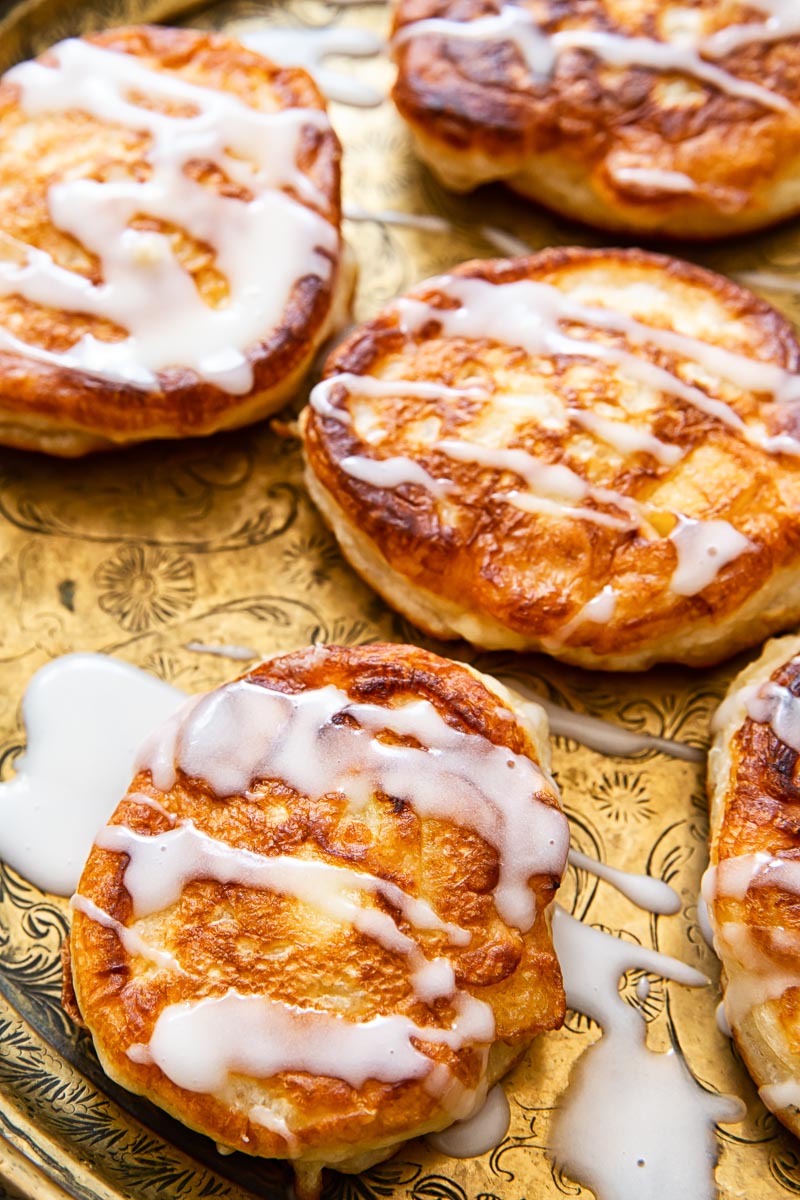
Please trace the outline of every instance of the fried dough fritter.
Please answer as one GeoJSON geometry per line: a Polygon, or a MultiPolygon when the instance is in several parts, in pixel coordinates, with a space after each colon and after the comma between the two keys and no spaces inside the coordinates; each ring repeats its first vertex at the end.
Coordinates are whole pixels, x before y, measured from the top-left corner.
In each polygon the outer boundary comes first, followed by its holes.
{"type": "Polygon", "coordinates": [[[446,186],[461,192],[495,179],[558,213],[607,230],[696,238],[718,237],[761,228],[800,210],[800,32],[761,36],[770,12],[746,0],[698,0],[690,6],[673,0],[583,0],[577,7],[558,0],[399,0],[394,21],[398,75],[392,98],[413,134],[419,154],[446,186]],[[455,36],[451,27],[414,25],[431,19],[473,26],[472,36],[455,36]]]}
{"type": "MultiPolygon", "coordinates": [[[[0,442],[64,456],[150,439],[184,437],[240,426],[277,410],[293,392],[325,337],[344,320],[353,282],[351,268],[342,259],[340,224],[340,145],[324,118],[325,104],[312,79],[301,69],[279,67],[226,36],[182,29],[133,27],[103,31],[53,48],[37,61],[52,70],[53,79],[26,99],[33,63],[14,68],[0,82],[0,442]],[[272,261],[263,259],[261,288],[274,291],[276,317],[237,347],[235,325],[253,306],[253,294],[241,295],[233,276],[242,272],[241,232],[255,202],[287,206],[291,199],[295,226],[313,227],[321,238],[318,273],[305,269],[309,256],[298,252],[296,277],[284,294],[272,261]],[[309,122],[299,130],[296,156],[266,196],[254,138],[230,154],[226,142],[236,127],[224,113],[199,114],[191,88],[262,115],[307,110],[309,122]],[[82,69],[59,57],[76,45],[115,55],[139,76],[116,95],[113,81],[95,105],[90,88],[81,90],[82,69]],[[125,320],[131,310],[149,334],[170,329],[164,364],[144,370],[132,349],[130,364],[117,368],[113,355],[131,334],[125,320]],[[142,193],[142,211],[130,197],[153,181],[174,148],[176,135],[192,137],[191,119],[197,117],[196,151],[177,167],[182,199],[142,193]],[[99,209],[90,231],[103,253],[88,247],[71,230],[87,198],[99,209]],[[195,336],[197,313],[220,317],[218,345],[207,347],[202,330],[195,336]],[[213,360],[209,373],[182,359],[175,342],[213,360]],[[175,130],[158,143],[153,114],[174,119],[175,130]],[[240,374],[229,387],[223,374],[231,362],[240,374]],[[235,328],[228,343],[222,325],[235,328]],[[115,206],[131,208],[129,221],[115,206]]],[[[278,162],[286,153],[286,133],[280,127],[263,132],[278,162]]],[[[264,252],[251,245],[250,257],[264,252]]]]}
{"type": "Polygon", "coordinates": [[[769,642],[761,656],[734,679],[715,720],[716,732],[709,757],[708,786],[710,805],[710,869],[703,883],[717,952],[722,961],[726,1014],[736,1044],[765,1104],[794,1133],[800,1136],[800,903],[798,899],[800,835],[800,771],[798,767],[800,696],[800,637],[790,636],[769,642]]]}
{"type": "MultiPolygon", "coordinates": [[[[250,1154],[291,1159],[303,1194],[314,1194],[323,1165],[357,1172],[391,1154],[401,1141],[446,1126],[470,1108],[520,1055],[535,1033],[561,1025],[565,1001],[550,933],[549,908],[566,859],[568,832],[548,770],[547,721],[540,709],[525,704],[515,715],[512,696],[497,682],[417,648],[379,644],[357,648],[317,647],[264,662],[232,684],[186,706],[164,734],[170,753],[151,750],[90,856],[79,885],[70,940],[75,997],[105,1069],[114,1080],[224,1145],[250,1154]],[[314,1070],[307,1061],[314,1028],[280,1070],[249,1070],[240,1060],[217,1085],[178,1083],[156,1051],[161,1025],[189,1008],[233,997],[236,1005],[292,1006],[340,1023],[327,1042],[341,1048],[334,1070],[314,1070]],[[418,1057],[416,1076],[392,1075],[390,1041],[362,1082],[346,1082],[365,1022],[413,1021],[418,1032],[403,1050],[418,1057]],[[538,847],[535,823],[509,829],[509,850],[497,851],[503,818],[489,818],[490,841],[476,831],[488,812],[469,809],[474,779],[484,807],[497,803],[483,772],[501,769],[523,788],[534,781],[522,807],[550,831],[538,847]],[[368,765],[348,773],[348,756],[363,754],[392,772],[392,795],[370,780],[368,765]],[[223,707],[235,694],[272,712],[262,729],[242,709],[231,725],[223,707]],[[270,870],[315,869],[320,880],[308,895],[297,882],[268,883],[270,870]],[[136,857],[163,842],[155,886],[169,891],[142,907],[155,878],[136,857]],[[175,837],[208,848],[204,860],[169,857],[175,837]],[[547,867],[527,878],[515,866],[519,845],[547,867]],[[530,910],[518,927],[503,914],[512,891],[530,910]],[[281,725],[276,702],[307,705],[295,725],[281,725]],[[455,1032],[477,1012],[482,1034],[459,1039],[455,1032]],[[187,755],[207,754],[207,774],[187,773],[187,755]],[[431,796],[425,786],[444,768],[449,783],[431,796]],[[318,784],[299,792],[295,773],[310,771],[318,784]],[[272,747],[256,769],[244,767],[249,747],[257,755],[272,747]],[[246,773],[220,791],[220,770],[246,773]],[[280,759],[297,734],[306,752],[280,759]],[[335,905],[356,905],[346,920],[335,905]]],[[[236,1022],[191,1041],[190,1068],[205,1071],[204,1057],[237,1036],[236,1022]]]]}
{"type": "Polygon", "coordinates": [[[582,666],[635,671],[662,660],[708,665],[795,623],[800,616],[800,411],[796,389],[800,348],[791,327],[769,305],[730,281],[686,263],[636,250],[593,250],[555,249],[523,259],[466,263],[439,280],[426,281],[354,332],[328,359],[322,383],[301,418],[309,490],[352,565],[393,606],[433,637],[465,639],[488,649],[540,650],[582,666]]]}

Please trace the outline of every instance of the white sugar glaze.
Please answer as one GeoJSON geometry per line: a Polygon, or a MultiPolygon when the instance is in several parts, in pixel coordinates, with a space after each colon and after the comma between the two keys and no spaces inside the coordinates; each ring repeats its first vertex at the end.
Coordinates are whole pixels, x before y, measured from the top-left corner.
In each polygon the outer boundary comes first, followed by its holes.
{"type": "Polygon", "coordinates": [[[480,234],[496,249],[505,255],[513,257],[530,255],[534,252],[529,244],[517,236],[497,227],[485,224],[478,227],[480,234]]]}
{"type": "Polygon", "coordinates": [[[770,933],[772,947],[788,956],[783,965],[766,953],[761,943],[760,930],[755,933],[744,923],[731,921],[716,924],[714,946],[719,957],[730,958],[738,964],[738,970],[728,974],[724,1003],[726,1015],[731,1027],[736,1028],[754,1009],[771,1001],[780,999],[788,989],[800,987],[800,969],[796,964],[800,955],[797,935],[777,929],[770,933]]]}
{"type": "Polygon", "coordinates": [[[554,510],[565,516],[579,516],[597,523],[625,530],[638,527],[641,515],[639,506],[620,493],[592,486],[581,476],[564,464],[549,464],[523,450],[498,448],[458,439],[446,439],[436,443],[434,447],[455,461],[471,463],[503,472],[512,472],[524,480],[530,490],[524,493],[516,491],[495,494],[498,498],[505,499],[519,507],[539,511],[545,501],[544,511],[549,511],[546,502],[556,499],[569,501],[567,505],[557,503],[554,510]],[[583,507],[576,507],[575,503],[588,499],[614,506],[627,514],[625,519],[583,507]]]}
{"type": "Polygon", "coordinates": [[[295,161],[304,128],[328,129],[326,114],[315,110],[291,109],[274,113],[260,112],[230,94],[189,83],[169,73],[147,69],[133,57],[71,39],[53,48],[54,65],[27,62],[11,69],[4,78],[20,88],[20,103],[28,114],[79,109],[109,123],[150,135],[150,176],[145,181],[73,179],[52,185],[47,198],[53,223],[99,257],[104,282],[97,284],[59,265],[45,252],[27,246],[23,264],[0,259],[0,294],[16,294],[43,306],[102,317],[120,326],[129,335],[111,343],[88,334],[62,353],[50,353],[0,328],[0,348],[145,388],[154,385],[158,371],[182,366],[231,393],[247,393],[254,384],[248,349],[265,340],[280,320],[296,282],[310,274],[328,282],[339,246],[336,229],[312,208],[291,196],[292,189],[306,203],[320,200],[311,182],[295,161]],[[141,213],[181,228],[215,251],[216,265],[229,282],[227,303],[214,309],[202,300],[191,276],[178,264],[166,235],[130,228],[131,221],[141,213]],[[184,168],[197,158],[213,162],[231,180],[249,189],[249,202],[222,195],[192,180],[184,168]],[[171,116],[137,104],[130,97],[135,92],[155,102],[191,106],[196,115],[171,116]],[[264,263],[269,263],[270,287],[264,287],[264,263]]]}
{"type": "Polygon", "coordinates": [[[745,1109],[740,1101],[706,1092],[692,1076],[678,1054],[652,1052],[646,1046],[646,1024],[641,1014],[623,1000],[618,991],[619,977],[634,967],[693,987],[709,982],[699,972],[659,953],[587,927],[556,906],[553,923],[554,940],[564,976],[568,1006],[598,1022],[604,1034],[579,1061],[549,1129],[548,1149],[560,1168],[594,1192],[598,1200],[672,1200],[681,1195],[697,1200],[715,1200],[713,1171],[718,1152],[714,1131],[715,1123],[741,1120],[745,1109]]]}
{"type": "Polygon", "coordinates": [[[186,649],[196,653],[202,653],[218,657],[228,658],[238,661],[251,661],[261,659],[261,652],[250,647],[231,644],[208,644],[197,641],[193,641],[186,644],[186,649]]]}
{"type": "Polygon", "coordinates": [[[731,1038],[732,1032],[725,1010],[724,1003],[720,1001],[715,1011],[715,1019],[718,1030],[726,1037],[731,1038]]]}
{"type": "Polygon", "coordinates": [[[670,580],[670,588],[676,595],[689,596],[696,595],[713,583],[721,569],[754,546],[750,541],[725,520],[696,520],[685,517],[679,517],[677,526],[667,539],[675,546],[678,557],[678,564],[670,580]]]}
{"type": "MultiPolygon", "coordinates": [[[[692,77],[728,94],[751,100],[769,109],[788,112],[792,106],[785,97],[758,84],[748,82],[704,59],[700,53],[706,50],[703,42],[695,43],[687,39],[671,42],[588,29],[572,28],[548,34],[529,10],[515,5],[503,5],[497,13],[464,22],[439,18],[418,20],[405,25],[394,35],[393,43],[396,47],[422,35],[471,42],[509,42],[516,46],[534,80],[545,80],[553,74],[560,56],[572,50],[583,50],[595,55],[608,65],[618,67],[640,66],[662,73],[680,73],[692,77]]],[[[740,25],[738,37],[751,41],[744,32],[746,27],[740,25]]],[[[783,19],[776,9],[772,19],[777,23],[783,19]]],[[[787,35],[794,30],[787,23],[782,29],[787,35]]],[[[720,53],[720,43],[713,43],[712,52],[720,53]]]]}
{"type": "Polygon", "coordinates": [[[439,1153],[456,1158],[477,1157],[493,1149],[501,1143],[509,1128],[511,1114],[508,1100],[502,1086],[496,1085],[489,1092],[484,1103],[474,1115],[456,1123],[441,1132],[428,1135],[426,1139],[429,1146],[439,1153]]]}
{"type": "Polygon", "coordinates": [[[800,860],[772,855],[764,851],[722,859],[715,867],[709,867],[704,876],[703,885],[703,894],[707,902],[719,896],[742,900],[752,887],[772,886],[800,896],[800,860]]]}
{"type": "Polygon", "coordinates": [[[331,100],[357,107],[374,107],[380,105],[385,98],[383,93],[371,84],[325,65],[325,60],[332,55],[361,58],[374,57],[385,47],[382,40],[366,29],[334,26],[317,28],[309,27],[268,27],[243,33],[241,39],[244,44],[281,65],[303,67],[314,79],[325,96],[331,100]]]}
{"type": "Polygon", "coordinates": [[[138,765],[151,771],[154,786],[166,792],[175,782],[177,767],[189,776],[203,779],[219,797],[246,793],[259,778],[278,778],[301,794],[315,798],[334,792],[343,793],[356,809],[378,791],[405,800],[422,817],[450,820],[475,831],[499,852],[499,880],[493,896],[501,917],[521,930],[529,929],[535,917],[535,903],[527,885],[532,874],[562,874],[568,847],[568,826],[562,812],[536,798],[541,793],[553,793],[553,785],[529,759],[494,744],[479,735],[463,733],[448,724],[429,701],[419,700],[394,708],[352,702],[346,693],[332,685],[289,695],[246,681],[236,681],[204,697],[164,726],[141,750],[138,765]],[[384,731],[415,738],[420,746],[388,744],[375,736],[384,731]],[[358,724],[334,722],[348,716],[358,724]]]}
{"type": "MultiPolygon", "coordinates": [[[[726,1019],[733,1026],[738,1025],[752,1009],[782,996],[787,989],[800,987],[800,971],[791,961],[797,961],[800,950],[796,933],[779,928],[769,931],[753,929],[745,922],[717,921],[712,945],[719,956],[730,956],[739,964],[740,970],[729,971],[724,1004],[726,1019]],[[766,952],[762,943],[765,936],[769,936],[771,949],[786,956],[783,963],[777,962],[766,952]]],[[[794,895],[800,895],[800,861],[759,852],[724,859],[706,870],[702,883],[703,900],[709,909],[717,899],[744,900],[751,889],[771,886],[794,895]]]]}
{"type": "Polygon", "coordinates": [[[361,1087],[368,1078],[390,1083],[423,1078],[432,1074],[433,1061],[413,1045],[412,1039],[459,1049],[467,1043],[489,1044],[495,1035],[494,1018],[490,1006],[462,993],[456,1000],[456,1018],[450,1028],[421,1027],[403,1015],[379,1016],[367,1022],[353,1022],[330,1012],[301,1008],[254,994],[243,995],[232,988],[220,996],[170,1005],[160,1012],[149,1044],[133,1044],[127,1051],[133,1062],[154,1063],[177,1085],[191,1091],[217,1093],[223,1090],[233,1071],[264,1079],[289,1070],[346,1080],[352,1087],[361,1087]]]}
{"type": "Polygon", "coordinates": [[[636,526],[615,516],[584,507],[565,505],[564,503],[528,490],[524,491],[514,489],[506,492],[495,492],[491,498],[498,503],[506,502],[526,513],[549,515],[559,519],[583,519],[599,526],[624,531],[632,531],[636,526]]]}
{"type": "Polygon", "coordinates": [[[547,714],[551,735],[570,738],[588,747],[604,754],[625,757],[656,750],[675,758],[690,762],[701,763],[705,761],[705,753],[696,747],[669,739],[643,733],[637,733],[602,719],[568,709],[542,695],[517,676],[501,674],[497,677],[523,696],[543,708],[547,714]]]}
{"type": "Polygon", "coordinates": [[[594,596],[583,605],[576,614],[562,625],[559,631],[558,642],[562,644],[585,623],[595,623],[604,624],[612,619],[616,610],[618,595],[611,584],[604,586],[598,594],[594,596]]]}
{"type": "Polygon", "coordinates": [[[105,823],[130,784],[137,746],[154,727],[168,718],[185,700],[185,695],[140,669],[102,655],[74,654],[59,658],[37,671],[28,685],[22,707],[28,742],[24,756],[16,761],[17,776],[0,785],[0,857],[41,889],[67,897],[74,891],[97,830],[105,823]]]}
{"type": "MultiPolygon", "coordinates": [[[[526,512],[547,514],[562,519],[582,519],[601,526],[626,531],[649,525],[645,508],[620,492],[592,485],[565,464],[550,464],[519,448],[503,449],[457,439],[445,439],[432,447],[456,462],[476,464],[485,468],[516,474],[526,482],[528,490],[496,491],[492,498],[497,502],[508,502],[526,512]],[[574,503],[585,499],[617,508],[627,514],[625,518],[574,503]]],[[[695,595],[712,584],[721,569],[754,545],[725,520],[703,521],[682,517],[668,539],[676,548],[678,563],[668,586],[677,595],[695,595]]],[[[338,463],[345,472],[378,488],[395,488],[405,483],[422,486],[441,499],[454,487],[450,478],[432,476],[418,462],[402,455],[385,459],[349,455],[338,463]]],[[[594,599],[562,628],[558,641],[565,641],[584,621],[607,622],[614,615],[613,589],[594,599]]]]}
{"type": "Polygon", "coordinates": [[[712,717],[710,728],[713,734],[720,733],[731,721],[742,725],[747,717],[757,723],[769,725],[777,738],[800,754],[800,700],[786,687],[769,680],[762,684],[749,684],[737,689],[725,697],[712,717]]]}
{"type": "Polygon", "coordinates": [[[793,37],[800,34],[800,11],[795,0],[747,0],[750,7],[758,9],[766,15],[766,21],[734,24],[704,38],[702,44],[702,52],[712,57],[722,57],[744,45],[760,42],[768,42],[793,37]]]}
{"type": "Polygon", "coordinates": [[[450,482],[445,479],[432,477],[419,463],[405,456],[395,456],[383,459],[376,459],[363,456],[346,456],[339,461],[340,468],[352,477],[377,488],[386,489],[394,489],[405,484],[411,484],[423,487],[436,497],[444,497],[450,489],[450,482]]]}
{"type": "Polygon", "coordinates": [[[698,921],[699,927],[705,942],[710,949],[714,950],[714,937],[708,910],[708,903],[702,895],[698,902],[697,909],[698,921]]]}
{"type": "Polygon", "coordinates": [[[726,696],[713,713],[709,726],[711,734],[716,734],[723,730],[729,721],[736,720],[743,722],[747,715],[746,706],[750,697],[757,695],[760,684],[751,684],[737,689],[726,696]]]}
{"type": "Polygon", "coordinates": [[[683,450],[680,446],[663,442],[648,431],[631,424],[608,420],[600,417],[590,409],[572,408],[566,410],[571,421],[583,428],[624,455],[641,452],[651,455],[664,466],[674,466],[683,456],[683,450]]]}
{"type": "MultiPolygon", "coordinates": [[[[796,965],[800,956],[797,934],[780,927],[768,930],[739,921],[723,921],[716,919],[713,928],[713,947],[718,956],[735,961],[739,969],[728,971],[724,1007],[727,1021],[734,1029],[754,1009],[770,1001],[781,999],[786,989],[800,987],[800,970],[796,965]],[[784,961],[777,961],[768,951],[781,953],[784,961]]],[[[765,852],[728,858],[706,870],[702,882],[702,897],[708,911],[717,898],[743,900],[750,888],[773,885],[797,895],[800,890],[800,865],[796,861],[772,856],[765,852]]]]}
{"type": "Polygon", "coordinates": [[[361,395],[374,398],[415,397],[425,400],[470,399],[486,399],[486,392],[476,388],[453,388],[427,381],[410,381],[402,379],[380,379],[348,373],[341,373],[323,380],[312,389],[309,399],[310,404],[320,415],[334,419],[344,424],[351,424],[351,417],[347,411],[330,403],[333,391],[340,389],[357,391],[361,395]]]}
{"type": "Polygon", "coordinates": [[[675,193],[690,193],[697,190],[697,186],[690,176],[678,171],[634,166],[616,166],[611,169],[612,178],[618,183],[638,190],[655,191],[675,193]]]}
{"type": "Polygon", "coordinates": [[[754,693],[749,694],[746,700],[747,715],[755,722],[769,725],[777,738],[791,749],[800,754],[800,697],[795,696],[788,688],[769,680],[754,693]]]}
{"type": "Polygon", "coordinates": [[[497,285],[482,279],[446,275],[425,280],[425,287],[459,303],[456,307],[445,309],[421,300],[405,297],[395,302],[401,330],[411,336],[433,320],[440,325],[444,336],[478,340],[487,338],[506,345],[519,346],[534,356],[558,354],[610,362],[643,386],[678,397],[760,445],[768,441],[746,426],[729,405],[688,384],[671,372],[619,348],[562,332],[560,322],[580,323],[588,328],[622,335],[635,346],[652,346],[697,365],[713,377],[738,388],[767,394],[779,403],[800,399],[800,376],[772,363],[760,361],[677,331],[654,327],[616,310],[578,302],[553,285],[525,279],[497,285]]]}
{"type": "Polygon", "coordinates": [[[264,1105],[255,1105],[248,1110],[248,1117],[250,1121],[263,1126],[282,1137],[286,1143],[289,1157],[295,1156],[301,1149],[300,1141],[291,1129],[285,1119],[274,1110],[264,1105]]]}
{"type": "Polygon", "coordinates": [[[650,996],[651,988],[650,980],[647,975],[642,975],[638,981],[635,988],[635,993],[638,999],[641,1003],[645,1003],[650,996]]]}
{"type": "Polygon", "coordinates": [[[127,798],[128,800],[152,809],[165,818],[170,826],[174,826],[177,822],[176,816],[168,811],[161,802],[153,797],[140,793],[130,793],[127,798]]]}
{"type": "MultiPolygon", "coordinates": [[[[265,889],[294,897],[372,936],[387,949],[411,957],[417,974],[439,975],[445,982],[434,995],[451,995],[455,989],[451,971],[420,962],[415,942],[400,932],[392,918],[377,910],[364,908],[345,893],[359,890],[384,897],[414,928],[444,932],[452,945],[466,945],[470,939],[469,931],[440,920],[424,901],[417,900],[383,879],[332,864],[288,856],[266,856],[229,846],[198,831],[189,821],[158,835],[140,835],[123,825],[110,825],[100,831],[95,842],[99,847],[129,856],[123,877],[137,920],[175,904],[188,882],[199,878],[265,889]]],[[[611,867],[575,850],[569,850],[569,862],[579,869],[589,871],[612,885],[634,903],[654,913],[673,914],[680,910],[680,899],[672,887],[655,878],[611,867]]],[[[420,995],[429,1002],[432,997],[420,995]]]]}
{"type": "Polygon", "coordinates": [[[759,1088],[759,1095],[765,1105],[774,1111],[790,1107],[800,1109],[800,1083],[795,1079],[787,1079],[780,1082],[765,1085],[759,1088]]]}
{"type": "Polygon", "coordinates": [[[680,897],[671,886],[660,880],[648,875],[626,871],[598,861],[574,849],[570,849],[568,859],[569,863],[578,869],[587,871],[608,883],[639,907],[656,914],[672,915],[680,911],[681,905],[680,897]]]}
{"type": "Polygon", "coordinates": [[[184,973],[177,960],[167,951],[160,950],[148,944],[135,929],[124,925],[83,895],[76,893],[71,897],[70,906],[72,910],[80,912],[93,921],[114,932],[128,955],[142,957],[152,962],[160,968],[184,973]]]}
{"type": "Polygon", "coordinates": [[[346,219],[351,221],[394,225],[403,228],[410,228],[427,233],[451,233],[455,231],[455,227],[447,218],[434,214],[427,213],[423,214],[405,212],[397,210],[368,210],[360,206],[349,204],[343,207],[343,214],[346,219]]]}
{"type": "Polygon", "coordinates": [[[100,848],[129,856],[122,881],[132,900],[134,917],[139,919],[168,908],[178,900],[188,883],[199,879],[266,890],[298,900],[376,940],[384,949],[406,957],[412,967],[411,982],[417,997],[427,1003],[456,993],[454,971],[447,958],[426,959],[415,940],[401,932],[392,916],[375,907],[368,907],[351,898],[354,891],[385,898],[414,929],[443,932],[452,945],[469,944],[470,932],[440,919],[427,903],[409,895],[391,882],[334,864],[291,856],[264,856],[208,837],[187,821],[163,834],[142,835],[121,824],[108,825],[98,833],[95,844],[100,848]]]}
{"type": "Polygon", "coordinates": [[[443,932],[451,944],[465,946],[471,939],[468,931],[441,920],[425,901],[415,898],[385,879],[335,864],[288,855],[267,856],[220,841],[200,831],[189,821],[185,821],[161,834],[140,834],[122,824],[105,825],[94,840],[97,847],[129,856],[122,877],[133,902],[134,917],[138,919],[163,910],[177,901],[189,881],[201,879],[266,889],[279,894],[290,895],[326,913],[355,924],[357,904],[346,894],[358,890],[387,899],[415,929],[443,932]]]}

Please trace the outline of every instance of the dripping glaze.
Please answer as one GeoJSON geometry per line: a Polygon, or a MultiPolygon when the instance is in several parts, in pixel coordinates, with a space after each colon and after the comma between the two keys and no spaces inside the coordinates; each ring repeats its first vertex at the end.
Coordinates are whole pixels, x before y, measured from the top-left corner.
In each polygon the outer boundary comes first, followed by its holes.
{"type": "Polygon", "coordinates": [[[603,1035],[580,1058],[552,1121],[548,1137],[548,1152],[561,1169],[594,1192],[598,1200],[671,1200],[680,1195],[697,1200],[716,1200],[714,1169],[719,1150],[715,1135],[715,1124],[742,1120],[745,1111],[740,1100],[707,1091],[697,1082],[678,1053],[656,1053],[647,1048],[645,1018],[619,996],[619,978],[628,970],[637,968],[689,986],[702,987],[709,981],[696,970],[656,951],[623,940],[579,922],[556,905],[553,922],[554,941],[563,972],[568,1006],[599,1023],[603,1035]],[[608,1101],[613,1088],[614,1104],[608,1101]]]}
{"type": "Polygon", "coordinates": [[[369,108],[379,106],[385,98],[384,93],[372,85],[326,65],[326,59],[332,56],[343,56],[347,58],[373,58],[386,48],[384,42],[366,29],[333,26],[292,28],[288,27],[269,26],[250,31],[246,29],[241,36],[242,43],[281,65],[303,67],[314,79],[325,96],[330,100],[360,108],[369,108]]]}
{"type": "Polygon", "coordinates": [[[68,897],[74,890],[98,829],[106,822],[130,784],[137,747],[154,726],[170,717],[186,700],[185,694],[138,668],[100,654],[72,654],[56,659],[42,668],[30,679],[21,708],[27,735],[27,748],[16,764],[16,777],[0,784],[0,857],[37,887],[68,897]]]}

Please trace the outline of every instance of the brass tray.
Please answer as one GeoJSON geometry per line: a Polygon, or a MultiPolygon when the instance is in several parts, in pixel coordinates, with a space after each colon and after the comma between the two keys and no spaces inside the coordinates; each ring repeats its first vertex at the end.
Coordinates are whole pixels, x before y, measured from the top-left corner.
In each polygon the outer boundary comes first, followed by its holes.
{"type": "MultiPolygon", "coordinates": [[[[155,445],[71,463],[0,449],[0,777],[9,778],[24,742],[19,702],[31,673],[58,654],[95,649],[126,659],[190,691],[208,688],[236,674],[237,664],[187,649],[192,642],[250,645],[266,656],[318,639],[351,643],[380,638],[420,641],[417,633],[389,611],[348,569],[303,492],[299,451],[265,425],[203,441],[155,445]]],[[[0,863],[0,1196],[220,1200],[287,1195],[288,1172],[276,1162],[219,1156],[213,1143],[184,1129],[148,1103],[121,1091],[104,1078],[87,1038],[67,1021],[59,1006],[60,945],[67,926],[67,903],[41,893],[0,863]]],[[[605,756],[565,738],[556,739],[554,762],[578,848],[618,866],[647,871],[677,887],[684,903],[680,915],[650,917],[584,871],[569,870],[560,901],[582,919],[683,959],[716,979],[719,969],[699,930],[696,896],[706,857],[707,818],[702,766],[646,750],[630,758],[605,756]]],[[[447,195],[414,158],[404,128],[388,103],[370,110],[331,105],[332,117],[346,147],[345,201],[365,209],[437,214],[452,223],[449,236],[372,221],[347,222],[346,231],[362,266],[355,314],[362,318],[412,282],[466,258],[496,254],[478,228],[491,223],[534,246],[603,242],[601,237],[488,187],[466,198],[447,195]]],[[[525,1061],[507,1079],[513,1122],[501,1146],[481,1158],[462,1161],[441,1157],[420,1142],[409,1143],[395,1158],[359,1177],[328,1175],[327,1200],[538,1200],[587,1194],[552,1168],[545,1154],[547,1124],[573,1064],[600,1031],[584,1018],[571,1013],[562,1032],[540,1037],[525,1061]]],[[[651,976],[648,998],[638,999],[634,970],[624,979],[623,997],[644,1011],[651,1047],[679,1049],[698,1081],[747,1101],[747,1120],[723,1129],[717,1179],[722,1200],[800,1196],[800,1146],[763,1108],[730,1043],[716,1027],[717,986],[692,991],[651,976]]],[[[710,714],[740,661],[709,674],[668,668],[633,677],[589,674],[538,658],[473,653],[461,645],[435,648],[500,674],[515,676],[564,706],[703,748],[710,714]]],[[[388,16],[383,5],[294,0],[285,5],[229,3],[206,8],[162,0],[115,0],[79,5],[63,0],[33,0],[11,5],[0,2],[0,69],[69,33],[128,20],[168,19],[239,29],[267,22],[310,26],[337,24],[385,32],[388,16]]],[[[676,252],[728,273],[759,272],[777,286],[765,292],[782,311],[800,321],[800,226],[796,225],[715,247],[678,247],[676,252]]],[[[345,70],[387,90],[393,68],[383,59],[346,62],[345,70]]]]}

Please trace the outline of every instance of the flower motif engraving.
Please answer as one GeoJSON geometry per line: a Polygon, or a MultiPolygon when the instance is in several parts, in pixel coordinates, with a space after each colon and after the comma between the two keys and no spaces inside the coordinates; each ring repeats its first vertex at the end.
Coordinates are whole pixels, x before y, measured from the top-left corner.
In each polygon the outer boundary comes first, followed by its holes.
{"type": "Polygon", "coordinates": [[[641,824],[650,820],[654,815],[655,811],[652,804],[650,791],[643,779],[643,773],[623,770],[616,770],[602,775],[600,782],[591,789],[591,798],[595,806],[605,817],[618,824],[641,824]]]}
{"type": "Polygon", "coordinates": [[[142,633],[153,625],[167,623],[193,604],[196,594],[195,568],[192,562],[186,557],[161,548],[133,544],[122,547],[100,565],[95,573],[95,582],[100,592],[99,607],[114,618],[123,629],[131,633],[142,633]]]}
{"type": "Polygon", "coordinates": [[[283,560],[290,580],[295,582],[309,580],[316,588],[330,581],[332,571],[342,562],[337,543],[326,530],[315,530],[308,534],[302,535],[287,545],[283,551],[283,560]]]}

